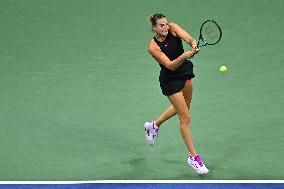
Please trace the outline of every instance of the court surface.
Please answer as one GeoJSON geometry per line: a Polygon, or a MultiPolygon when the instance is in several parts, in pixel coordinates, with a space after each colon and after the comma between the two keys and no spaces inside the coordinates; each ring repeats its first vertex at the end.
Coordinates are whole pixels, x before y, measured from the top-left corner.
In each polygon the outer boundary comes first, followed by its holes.
{"type": "Polygon", "coordinates": [[[283,149],[284,143],[284,107],[284,73],[283,36],[284,24],[283,17],[284,1],[280,0],[215,0],[207,1],[179,0],[175,1],[93,0],[60,0],[56,1],[42,0],[0,0],[0,180],[129,180],[238,180],[250,179],[265,180],[284,179],[283,149]],[[203,21],[214,18],[223,28],[223,40],[215,47],[204,47],[198,56],[193,59],[196,77],[193,81],[194,91],[191,109],[191,127],[195,145],[210,170],[210,174],[202,177],[195,174],[191,168],[186,165],[186,150],[179,132],[179,122],[177,117],[172,118],[161,127],[158,141],[153,148],[147,146],[144,135],[143,126],[144,122],[158,116],[169,104],[168,99],[161,94],[158,81],[159,66],[147,52],[147,45],[153,35],[148,20],[149,14],[158,12],[165,14],[169,20],[178,23],[194,37],[198,37],[199,28],[203,21]],[[218,70],[221,65],[227,65],[229,71],[222,75],[218,70]]]}

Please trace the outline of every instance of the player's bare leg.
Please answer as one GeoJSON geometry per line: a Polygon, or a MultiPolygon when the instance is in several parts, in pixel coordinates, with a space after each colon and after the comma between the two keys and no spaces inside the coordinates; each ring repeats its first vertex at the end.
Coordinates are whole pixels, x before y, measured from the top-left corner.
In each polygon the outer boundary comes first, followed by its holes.
{"type": "MultiPolygon", "coordinates": [[[[176,115],[176,111],[173,106],[174,105],[170,105],[155,121],[155,123],[159,128],[163,122],[164,123],[167,120],[176,115]]],[[[192,93],[193,89],[192,87],[192,83],[191,81],[187,81],[183,90],[182,90],[184,98],[186,102],[188,109],[190,108],[190,104],[192,99],[192,93]]]]}

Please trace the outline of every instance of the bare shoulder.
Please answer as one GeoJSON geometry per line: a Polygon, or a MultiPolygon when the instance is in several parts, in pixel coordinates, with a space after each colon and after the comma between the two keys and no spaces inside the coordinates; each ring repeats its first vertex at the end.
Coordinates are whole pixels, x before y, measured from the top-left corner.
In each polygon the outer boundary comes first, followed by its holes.
{"type": "Polygon", "coordinates": [[[171,22],[170,24],[169,22],[169,27],[170,31],[176,32],[177,31],[181,29],[182,29],[179,25],[173,22],[171,22]]]}
{"type": "Polygon", "coordinates": [[[168,24],[170,28],[180,27],[179,26],[178,24],[174,22],[171,22],[168,24]]]}
{"type": "Polygon", "coordinates": [[[173,22],[172,22],[170,23],[169,24],[169,29],[171,33],[175,36],[177,36],[177,34],[181,29],[181,27],[177,24],[173,22]]]}
{"type": "Polygon", "coordinates": [[[152,41],[151,39],[148,45],[148,52],[150,53],[154,51],[152,50],[156,50],[158,47],[159,49],[159,47],[154,40],[153,38],[152,41]]]}

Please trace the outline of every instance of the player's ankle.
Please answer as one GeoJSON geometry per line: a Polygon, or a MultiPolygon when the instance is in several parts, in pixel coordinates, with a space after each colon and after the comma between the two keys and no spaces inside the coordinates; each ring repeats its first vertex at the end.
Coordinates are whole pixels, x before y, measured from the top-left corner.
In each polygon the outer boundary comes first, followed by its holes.
{"type": "Polygon", "coordinates": [[[158,129],[160,127],[162,123],[158,122],[160,121],[154,120],[153,120],[156,127],[157,125],[158,129]]]}
{"type": "Polygon", "coordinates": [[[189,153],[189,157],[192,158],[196,157],[198,154],[196,153],[189,153]]]}

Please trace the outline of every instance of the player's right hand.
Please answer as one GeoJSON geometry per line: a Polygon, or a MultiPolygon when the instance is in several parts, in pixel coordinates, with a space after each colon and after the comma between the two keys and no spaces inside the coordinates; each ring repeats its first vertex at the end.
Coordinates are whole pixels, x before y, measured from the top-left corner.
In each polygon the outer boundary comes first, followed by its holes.
{"type": "Polygon", "coordinates": [[[194,55],[195,54],[191,51],[187,51],[183,54],[185,54],[185,58],[188,59],[193,57],[194,55]]]}

